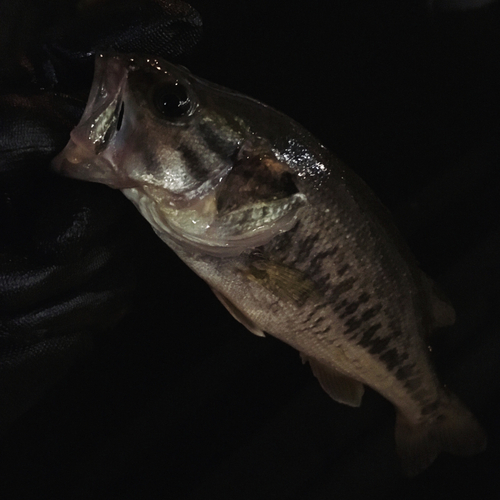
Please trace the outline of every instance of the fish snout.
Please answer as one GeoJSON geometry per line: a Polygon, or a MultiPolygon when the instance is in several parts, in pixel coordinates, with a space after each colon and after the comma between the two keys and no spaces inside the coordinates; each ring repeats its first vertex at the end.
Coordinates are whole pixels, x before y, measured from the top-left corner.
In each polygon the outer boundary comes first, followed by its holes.
{"type": "Polygon", "coordinates": [[[87,104],[79,124],[72,130],[69,142],[61,153],[55,157],[52,163],[53,169],[62,175],[81,180],[103,183],[114,188],[131,187],[131,181],[117,168],[119,147],[108,147],[116,140],[122,126],[124,107],[123,96],[128,76],[129,66],[123,56],[97,54],[96,61],[94,79],[87,104]]]}

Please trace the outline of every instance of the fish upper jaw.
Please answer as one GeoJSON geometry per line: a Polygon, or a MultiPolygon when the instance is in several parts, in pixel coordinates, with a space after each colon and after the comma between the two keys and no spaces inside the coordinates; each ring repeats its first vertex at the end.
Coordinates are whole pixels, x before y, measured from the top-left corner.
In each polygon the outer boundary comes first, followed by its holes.
{"type": "MultiPolygon", "coordinates": [[[[80,122],[71,132],[70,140],[63,151],[53,159],[52,164],[53,169],[62,175],[81,180],[103,183],[113,188],[125,189],[138,185],[116,166],[120,164],[120,157],[123,153],[123,145],[126,137],[118,138],[121,125],[124,101],[124,91],[126,87],[129,65],[124,64],[123,56],[99,54],[96,58],[94,78],[88,101],[80,122]]],[[[125,135],[122,130],[121,135],[125,135]]]]}

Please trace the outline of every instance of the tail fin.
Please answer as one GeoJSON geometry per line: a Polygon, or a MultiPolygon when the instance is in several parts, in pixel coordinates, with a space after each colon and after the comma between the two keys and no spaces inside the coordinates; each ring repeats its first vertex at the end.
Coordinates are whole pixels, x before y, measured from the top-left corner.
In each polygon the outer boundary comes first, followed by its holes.
{"type": "Polygon", "coordinates": [[[460,456],[470,456],[485,450],[487,441],[486,435],[473,415],[460,401],[454,394],[444,394],[441,405],[437,412],[437,416],[431,420],[417,425],[411,423],[398,411],[395,436],[397,452],[400,457],[404,473],[409,476],[415,476],[427,468],[436,458],[443,451],[460,456]]]}

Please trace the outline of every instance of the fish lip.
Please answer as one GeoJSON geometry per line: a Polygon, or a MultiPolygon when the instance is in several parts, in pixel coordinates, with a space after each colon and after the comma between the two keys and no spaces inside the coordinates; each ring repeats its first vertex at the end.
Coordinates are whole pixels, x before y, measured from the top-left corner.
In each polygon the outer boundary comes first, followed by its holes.
{"type": "Polygon", "coordinates": [[[109,172],[114,170],[110,161],[102,157],[98,157],[71,138],[64,150],[53,159],[51,165],[52,169],[63,176],[75,179],[96,182],[104,182],[105,177],[107,183],[109,182],[105,176],[107,174],[109,177],[109,172]]]}
{"type": "Polygon", "coordinates": [[[100,53],[96,55],[94,78],[85,110],[79,123],[71,133],[71,139],[94,150],[96,154],[104,150],[113,132],[112,128],[116,126],[118,111],[123,102],[123,96],[130,67],[130,58],[117,54],[108,54],[100,53]]]}
{"type": "Polygon", "coordinates": [[[130,58],[117,53],[106,53],[101,52],[96,54],[94,76],[87,104],[81,119],[81,122],[88,120],[94,114],[99,99],[104,100],[108,105],[122,94],[123,87],[123,83],[128,77],[130,58]]]}
{"type": "Polygon", "coordinates": [[[96,155],[85,147],[73,140],[72,137],[62,152],[57,155],[51,162],[51,166],[54,171],[61,175],[75,179],[105,184],[114,189],[122,189],[135,187],[139,184],[123,175],[119,174],[111,161],[104,157],[96,155]]]}
{"type": "Polygon", "coordinates": [[[122,55],[113,53],[108,54],[100,53],[96,55],[94,78],[85,109],[79,123],[70,133],[70,139],[66,146],[52,161],[52,169],[62,175],[76,179],[102,183],[114,188],[134,187],[138,184],[130,180],[116,168],[113,157],[105,152],[106,146],[109,140],[114,134],[113,129],[108,138],[109,129],[117,125],[112,121],[103,123],[103,115],[109,108],[109,113],[116,115],[123,98],[123,94],[130,66],[130,58],[122,55]]]}

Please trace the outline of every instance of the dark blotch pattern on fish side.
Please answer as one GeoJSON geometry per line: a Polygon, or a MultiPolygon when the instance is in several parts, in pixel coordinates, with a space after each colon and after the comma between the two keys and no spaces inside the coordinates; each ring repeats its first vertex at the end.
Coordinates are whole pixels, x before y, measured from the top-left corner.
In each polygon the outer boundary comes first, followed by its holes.
{"type": "MultiPolygon", "coordinates": [[[[318,290],[322,290],[326,297],[327,295],[326,293],[328,290],[329,285],[331,281],[330,273],[326,273],[328,274],[314,276],[314,281],[318,290]]],[[[332,302],[331,301],[327,296],[327,302],[328,301],[332,302]]]]}
{"type": "Polygon", "coordinates": [[[331,289],[329,294],[328,299],[330,303],[335,304],[339,300],[342,295],[351,290],[356,282],[356,278],[351,277],[339,283],[331,289]]]}
{"type": "Polygon", "coordinates": [[[440,405],[439,399],[434,401],[424,406],[421,410],[421,415],[428,415],[433,413],[436,412],[440,405]]]}
{"type": "Polygon", "coordinates": [[[348,334],[356,331],[362,326],[363,322],[361,319],[354,317],[355,318],[351,318],[344,324],[347,328],[344,332],[344,334],[348,334]]]}
{"type": "Polygon", "coordinates": [[[302,323],[306,325],[307,332],[310,332],[316,336],[321,336],[330,331],[331,330],[331,326],[329,322],[328,316],[322,316],[323,311],[326,307],[325,303],[322,307],[315,307],[313,311],[310,312],[302,323]],[[312,319],[315,313],[321,314],[313,320],[312,319]]]}
{"type": "MultiPolygon", "coordinates": [[[[340,308],[338,307],[334,309],[337,311],[344,307],[345,307],[344,312],[340,316],[341,319],[343,319],[357,311],[357,310],[361,304],[359,301],[350,303],[345,299],[341,304],[340,308]]],[[[371,308],[368,309],[362,313],[360,318],[361,322],[366,322],[375,317],[381,309],[382,307],[379,303],[371,308]]]]}
{"type": "Polygon", "coordinates": [[[197,152],[185,144],[181,144],[178,148],[178,150],[182,155],[185,161],[186,168],[195,180],[202,182],[206,180],[209,176],[210,170],[206,168],[203,159],[199,156],[197,152]]]}
{"type": "MultiPolygon", "coordinates": [[[[396,348],[391,348],[381,355],[379,359],[383,361],[389,371],[393,370],[397,367],[400,362],[400,357],[398,352],[396,348]]],[[[400,371],[396,372],[396,378],[398,378],[397,373],[400,371]]]]}
{"type": "Polygon", "coordinates": [[[327,306],[326,304],[319,302],[321,303],[317,303],[307,315],[302,322],[307,324],[311,321],[315,314],[325,309],[327,306]]]}
{"type": "Polygon", "coordinates": [[[360,304],[357,302],[351,302],[353,303],[348,303],[345,307],[344,311],[340,316],[341,319],[343,319],[348,316],[354,313],[358,308],[360,304]]]}
{"type": "Polygon", "coordinates": [[[371,354],[380,354],[379,359],[383,361],[389,371],[393,371],[396,367],[401,366],[395,374],[399,381],[410,376],[412,372],[401,365],[408,359],[408,354],[404,352],[400,353],[397,348],[393,347],[387,350],[392,340],[392,335],[382,336],[384,337],[375,336],[375,332],[381,328],[380,322],[367,329],[358,342],[359,345],[367,349],[371,354]]]}
{"type": "MultiPolygon", "coordinates": [[[[339,315],[340,319],[344,319],[348,316],[354,314],[358,309],[361,304],[367,303],[370,297],[369,293],[363,292],[360,296],[357,301],[350,302],[346,299],[344,299],[338,304],[334,308],[334,312],[344,311],[339,315]]],[[[367,321],[375,316],[382,308],[381,304],[378,304],[362,313],[361,319],[364,321],[367,321]]]]}
{"type": "Polygon", "coordinates": [[[300,246],[298,255],[294,261],[293,264],[309,261],[312,251],[316,245],[320,237],[319,233],[315,233],[306,237],[300,242],[300,246]]]}
{"type": "Polygon", "coordinates": [[[334,307],[334,311],[337,312],[344,308],[350,304],[348,300],[346,299],[344,299],[334,307]]]}
{"type": "MultiPolygon", "coordinates": [[[[381,304],[377,304],[366,310],[359,316],[353,317],[346,321],[345,325],[347,328],[344,332],[344,334],[349,334],[355,332],[364,324],[375,317],[382,308],[381,304]]],[[[359,343],[364,347],[368,347],[373,343],[372,338],[376,331],[381,327],[378,323],[377,325],[373,325],[366,331],[364,333],[359,343]]],[[[340,316],[341,320],[347,316],[354,313],[360,305],[360,302],[354,302],[350,303],[344,299],[341,304],[346,304],[344,311],[340,316]]]]}
{"type": "MultiPolygon", "coordinates": [[[[322,244],[319,233],[315,233],[307,236],[298,244],[298,253],[290,264],[296,267],[303,267],[299,264],[305,263],[307,267],[304,269],[304,273],[310,277],[315,283],[318,290],[325,294],[326,301],[332,304],[337,300],[338,296],[352,287],[353,280],[347,281],[349,287],[345,288],[347,283],[341,282],[339,288],[335,288],[332,292],[331,287],[332,276],[329,271],[329,266],[325,269],[324,263],[336,255],[338,251],[338,246],[331,247],[327,249],[314,254],[314,249],[322,244]]],[[[335,272],[334,278],[337,282],[337,276],[335,272]]],[[[280,248],[286,250],[281,243],[280,248]]]]}
{"type": "MultiPolygon", "coordinates": [[[[371,354],[380,354],[384,353],[385,355],[385,352],[391,341],[390,337],[377,337],[375,338],[374,338],[370,347],[368,351],[371,354]]],[[[380,359],[382,359],[382,356],[380,356],[380,359]]]]}
{"type": "Polygon", "coordinates": [[[416,378],[412,378],[405,381],[404,386],[405,388],[414,393],[416,391],[422,386],[422,382],[420,379],[416,378]]]}
{"type": "MultiPolygon", "coordinates": [[[[403,333],[400,328],[400,324],[393,318],[390,318],[389,321],[387,329],[391,331],[391,335],[393,338],[397,338],[401,337],[403,333]]],[[[390,315],[390,310],[386,309],[384,311],[386,312],[389,317],[390,315]]]]}
{"type": "Polygon", "coordinates": [[[337,270],[337,276],[340,277],[344,276],[344,275],[348,270],[350,268],[349,264],[344,264],[342,267],[337,270]]]}
{"type": "Polygon", "coordinates": [[[382,308],[382,304],[376,304],[376,305],[368,309],[361,314],[361,320],[365,322],[375,317],[382,308]]]}
{"type": "Polygon", "coordinates": [[[395,373],[396,378],[401,381],[407,379],[412,376],[413,372],[412,368],[409,366],[401,366],[395,373]]]}
{"type": "MultiPolygon", "coordinates": [[[[397,368],[394,374],[397,379],[402,382],[404,381],[404,387],[411,393],[414,400],[419,401],[426,396],[416,392],[422,387],[422,380],[416,377],[414,372],[415,364],[404,364],[404,362],[408,360],[409,356],[406,352],[400,353],[396,348],[392,348],[381,354],[379,358],[386,366],[388,370],[392,372],[397,368]]],[[[387,343],[391,342],[389,336],[387,339],[387,343]]]]}
{"type": "MultiPolygon", "coordinates": [[[[409,391],[414,393],[421,385],[421,381],[414,377],[414,365],[403,364],[409,359],[409,354],[405,352],[401,352],[395,347],[390,347],[395,336],[392,332],[384,336],[376,336],[376,334],[382,327],[382,323],[376,323],[367,328],[361,335],[357,343],[371,354],[379,356],[380,361],[384,363],[388,371],[393,372],[396,378],[401,381],[405,381],[405,386],[409,391]]],[[[348,327],[344,333],[350,333],[357,330],[355,329],[365,322],[358,318],[351,318],[346,324],[348,327]]],[[[370,312],[369,318],[372,319],[381,308],[379,304],[364,312],[370,312]]],[[[396,331],[396,337],[402,332],[396,331]]]]}
{"type": "Polygon", "coordinates": [[[365,330],[361,336],[361,338],[358,342],[358,346],[359,345],[363,347],[367,347],[369,346],[372,339],[375,334],[381,327],[381,323],[377,323],[372,325],[366,330],[365,330]]]}
{"type": "MultiPolygon", "coordinates": [[[[377,303],[353,317],[352,315],[357,312],[360,306],[369,302],[370,296],[367,292],[363,292],[359,296],[357,301],[351,302],[344,298],[334,309],[337,312],[343,310],[339,317],[343,319],[350,315],[351,317],[344,323],[345,327],[344,334],[350,336],[352,340],[357,340],[357,344],[365,349],[372,355],[378,355],[380,360],[384,363],[389,371],[394,371],[397,367],[402,365],[408,358],[408,353],[399,353],[398,349],[391,346],[393,339],[393,334],[376,335],[382,328],[382,323],[378,322],[370,324],[378,315],[382,309],[382,303],[377,303]],[[367,328],[360,332],[363,326],[368,324],[367,328]]],[[[394,330],[398,335],[401,333],[397,330],[394,330]]]]}

